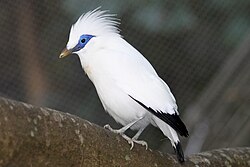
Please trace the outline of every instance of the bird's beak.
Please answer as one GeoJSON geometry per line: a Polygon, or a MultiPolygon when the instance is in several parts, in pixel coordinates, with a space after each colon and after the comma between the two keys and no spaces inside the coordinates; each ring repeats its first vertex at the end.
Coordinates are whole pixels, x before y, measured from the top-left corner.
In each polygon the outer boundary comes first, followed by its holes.
{"type": "Polygon", "coordinates": [[[72,50],[70,49],[65,48],[64,50],[63,48],[63,50],[60,54],[59,58],[63,58],[71,54],[72,54],[72,50]]]}

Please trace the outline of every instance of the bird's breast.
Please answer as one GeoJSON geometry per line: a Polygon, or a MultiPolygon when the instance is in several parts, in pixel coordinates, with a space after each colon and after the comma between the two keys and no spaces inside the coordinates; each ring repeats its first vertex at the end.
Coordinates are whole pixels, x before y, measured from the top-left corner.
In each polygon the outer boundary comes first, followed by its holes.
{"type": "Polygon", "coordinates": [[[88,76],[91,75],[91,67],[88,65],[87,65],[83,68],[85,72],[88,76]]]}

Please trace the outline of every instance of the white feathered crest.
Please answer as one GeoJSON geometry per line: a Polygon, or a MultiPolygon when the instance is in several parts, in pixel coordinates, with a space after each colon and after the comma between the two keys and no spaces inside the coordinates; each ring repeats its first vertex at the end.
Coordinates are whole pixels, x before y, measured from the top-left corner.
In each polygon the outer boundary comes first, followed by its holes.
{"type": "Polygon", "coordinates": [[[118,27],[119,23],[119,19],[117,19],[115,14],[110,14],[106,13],[109,11],[101,11],[99,7],[91,11],[90,11],[80,16],[76,23],[71,27],[68,44],[67,45],[68,47],[73,46],[78,42],[80,36],[84,34],[86,34],[98,36],[111,35],[120,36],[119,32],[120,32],[118,27]]]}

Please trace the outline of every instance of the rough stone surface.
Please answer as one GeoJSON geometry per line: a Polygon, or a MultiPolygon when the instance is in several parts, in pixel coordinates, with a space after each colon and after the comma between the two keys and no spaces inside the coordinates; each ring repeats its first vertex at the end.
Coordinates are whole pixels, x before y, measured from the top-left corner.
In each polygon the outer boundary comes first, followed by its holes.
{"type": "Polygon", "coordinates": [[[108,131],[103,128],[89,122],[78,117],[69,114],[46,108],[42,108],[11,100],[0,98],[0,166],[7,167],[31,166],[36,167],[50,166],[57,167],[82,167],[105,166],[109,167],[130,166],[144,167],[148,166],[152,167],[175,166],[226,166],[250,166],[250,148],[226,148],[198,154],[190,156],[184,164],[180,165],[177,161],[174,155],[162,154],[156,151],[145,150],[142,146],[136,145],[131,152],[130,147],[128,143],[119,136],[108,131]]]}

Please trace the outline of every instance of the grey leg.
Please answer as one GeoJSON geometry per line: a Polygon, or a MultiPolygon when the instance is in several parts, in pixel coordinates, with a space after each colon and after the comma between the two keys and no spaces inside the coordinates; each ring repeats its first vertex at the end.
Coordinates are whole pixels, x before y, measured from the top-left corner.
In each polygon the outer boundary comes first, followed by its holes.
{"type": "Polygon", "coordinates": [[[132,139],[137,140],[143,131],[146,127],[144,127],[140,129],[139,130],[134,136],[132,139]]]}
{"type": "MultiPolygon", "coordinates": [[[[147,142],[146,142],[142,140],[137,140],[140,135],[146,127],[144,127],[140,129],[139,130],[132,139],[132,141],[136,143],[146,147],[146,151],[148,147],[147,142]]],[[[131,145],[131,150],[133,148],[131,145]]]]}
{"type": "Polygon", "coordinates": [[[142,119],[144,117],[140,118],[139,119],[132,122],[125,126],[120,129],[115,130],[117,129],[112,129],[110,125],[108,124],[103,127],[107,129],[108,129],[112,132],[116,133],[117,134],[122,134],[120,135],[124,134],[124,132],[130,128],[132,126],[138,121],[142,119]]]}

